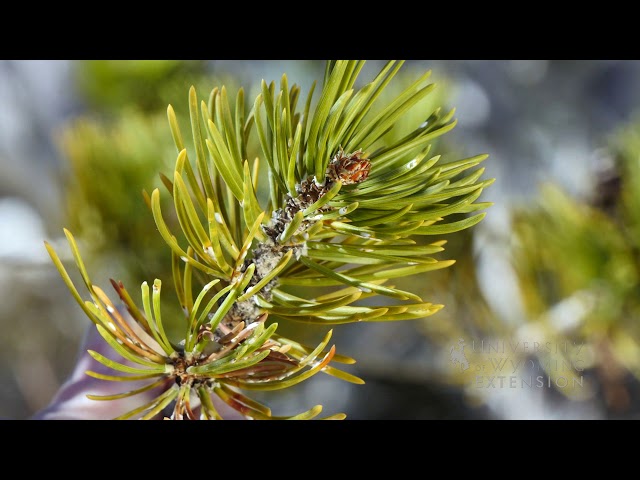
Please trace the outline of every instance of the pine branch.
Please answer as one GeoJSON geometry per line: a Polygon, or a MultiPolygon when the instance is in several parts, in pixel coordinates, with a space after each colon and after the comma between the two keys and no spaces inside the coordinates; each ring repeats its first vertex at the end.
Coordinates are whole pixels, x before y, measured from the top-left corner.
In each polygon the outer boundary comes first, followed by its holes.
{"type": "MultiPolygon", "coordinates": [[[[421,318],[436,313],[443,306],[423,301],[417,294],[386,284],[389,280],[452,266],[453,260],[438,260],[430,255],[443,251],[441,240],[423,246],[415,241],[425,235],[440,235],[466,229],[483,219],[484,213],[461,219],[461,215],[487,208],[488,202],[474,203],[492,180],[479,180],[485,169],[471,170],[486,158],[486,154],[444,164],[439,155],[430,156],[431,143],[454,127],[453,112],[442,115],[440,109],[424,113],[416,127],[386,144],[386,134],[433,90],[426,74],[383,105],[377,104],[402,64],[390,61],[375,79],[361,88],[354,88],[363,61],[336,61],[329,64],[317,104],[311,109],[311,92],[302,111],[297,110],[300,88],[283,75],[279,88],[263,81],[260,93],[247,111],[243,90],[238,90],[233,109],[224,86],[211,92],[208,103],[199,102],[194,88],[190,89],[188,101],[194,150],[188,153],[173,107],[167,109],[171,133],[179,152],[172,178],[161,177],[172,198],[180,234],[164,218],[158,188],[145,197],[162,238],[171,250],[174,286],[185,317],[185,338],[173,344],[164,331],[160,305],[161,281],[155,280],[151,296],[146,282],[142,288],[144,311],[138,309],[122,285],[113,283],[145,338],[133,336],[127,322],[89,280],[70,232],[67,236],[92,300],[84,303],[54,251],[46,247],[79,304],[118,354],[141,367],[129,367],[97,355],[93,358],[115,370],[150,376],[158,385],[164,377],[175,384],[150,403],[123,416],[153,417],[173,402],[172,418],[220,418],[208,397],[213,394],[250,418],[279,418],[235,389],[272,390],[291,387],[320,371],[357,384],[363,381],[328,364],[332,361],[353,361],[336,355],[334,346],[329,347],[331,332],[313,349],[275,335],[277,322],[265,327],[267,317],[331,325],[363,321],[391,321],[421,318]],[[334,291],[314,299],[295,296],[286,290],[289,284],[299,287],[338,286],[334,291]],[[192,292],[194,271],[208,278],[194,302],[192,292]],[[357,305],[361,299],[391,297],[393,303],[357,305]],[[265,167],[269,189],[259,188],[265,167]],[[260,150],[253,155],[251,139],[257,140],[260,150]],[[198,407],[191,407],[190,394],[197,398],[198,407]],[[266,159],[249,164],[247,157],[266,159]]],[[[316,408],[291,418],[313,418],[321,412],[316,408]]],[[[121,393],[133,395],[143,390],[121,393]]]]}

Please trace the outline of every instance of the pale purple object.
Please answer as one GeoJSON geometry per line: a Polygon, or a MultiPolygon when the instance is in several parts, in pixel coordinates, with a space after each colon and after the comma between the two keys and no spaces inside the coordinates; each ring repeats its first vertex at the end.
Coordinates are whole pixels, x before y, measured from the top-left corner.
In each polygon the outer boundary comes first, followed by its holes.
{"type": "MultiPolygon", "coordinates": [[[[35,414],[32,418],[38,420],[103,420],[112,419],[144,404],[149,402],[161,392],[160,387],[133,396],[115,400],[101,401],[87,399],[86,394],[101,395],[110,395],[140,388],[154,379],[131,382],[121,382],[100,380],[89,376],[85,373],[88,369],[101,374],[114,375],[119,374],[101,364],[93,359],[86,351],[90,349],[121,363],[134,366],[134,364],[121,357],[106,343],[92,324],[88,330],[83,340],[78,360],[71,374],[55,395],[48,406],[35,414]]],[[[245,419],[242,415],[227,405],[214,395],[212,399],[215,407],[224,419],[245,419]]]]}

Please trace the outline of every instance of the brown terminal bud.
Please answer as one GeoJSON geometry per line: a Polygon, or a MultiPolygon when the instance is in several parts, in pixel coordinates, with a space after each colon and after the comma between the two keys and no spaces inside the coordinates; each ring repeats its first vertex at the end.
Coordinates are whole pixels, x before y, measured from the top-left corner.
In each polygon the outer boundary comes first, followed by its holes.
{"type": "Polygon", "coordinates": [[[370,172],[371,164],[368,159],[362,157],[363,153],[361,149],[349,154],[345,154],[342,146],[338,152],[329,163],[326,174],[332,181],[339,181],[344,185],[356,184],[366,180],[370,172]]]}

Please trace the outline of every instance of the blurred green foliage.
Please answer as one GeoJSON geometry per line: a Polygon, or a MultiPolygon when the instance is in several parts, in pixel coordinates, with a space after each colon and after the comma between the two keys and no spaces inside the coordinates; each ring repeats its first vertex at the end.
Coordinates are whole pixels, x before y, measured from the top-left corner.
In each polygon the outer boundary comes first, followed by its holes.
{"type": "Polygon", "coordinates": [[[176,93],[182,97],[194,79],[202,78],[207,70],[207,64],[203,61],[163,60],[92,60],[82,62],[77,72],[77,85],[81,95],[91,110],[120,116],[123,106],[132,106],[145,112],[158,112],[166,108],[166,104],[176,100],[176,93]]]}
{"type": "Polygon", "coordinates": [[[146,273],[167,270],[166,264],[169,259],[153,234],[155,225],[142,196],[142,189],[157,186],[160,182],[156,172],[169,170],[174,147],[166,137],[166,120],[160,114],[146,114],[132,109],[114,122],[107,123],[95,118],[85,117],[77,119],[65,127],[59,136],[59,145],[69,163],[68,178],[65,187],[65,196],[69,224],[89,246],[91,252],[117,255],[128,272],[136,279],[146,273]]]}
{"type": "Polygon", "coordinates": [[[590,199],[586,201],[574,198],[557,186],[549,184],[542,186],[538,205],[518,208],[513,215],[514,240],[512,254],[522,296],[522,301],[529,323],[547,338],[585,344],[586,366],[593,371],[608,408],[614,411],[623,411],[630,406],[629,372],[637,379],[640,375],[640,194],[640,123],[633,123],[609,138],[608,157],[611,164],[601,166],[596,173],[596,186],[590,199]]]}
{"type": "MultiPolygon", "coordinates": [[[[60,152],[67,163],[63,171],[67,223],[87,246],[88,261],[118,262],[117,271],[122,272],[121,279],[139,282],[150,277],[171,278],[170,258],[159,239],[151,213],[144,201],[142,191],[162,186],[158,172],[171,175],[175,158],[175,146],[168,132],[166,110],[168,103],[184,104],[189,86],[194,85],[198,91],[208,92],[217,79],[208,71],[206,62],[199,61],[147,60],[141,61],[79,61],[76,76],[80,96],[90,109],[63,127],[56,139],[60,152]]],[[[179,109],[175,112],[180,120],[188,123],[189,115],[187,109],[179,109]]]]}

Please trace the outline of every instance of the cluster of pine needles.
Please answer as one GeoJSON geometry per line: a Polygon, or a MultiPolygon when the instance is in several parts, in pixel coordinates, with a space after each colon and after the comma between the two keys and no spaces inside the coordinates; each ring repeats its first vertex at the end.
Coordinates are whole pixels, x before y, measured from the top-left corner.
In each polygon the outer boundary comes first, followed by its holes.
{"type": "MultiPolygon", "coordinates": [[[[365,61],[328,61],[323,86],[312,109],[314,85],[302,104],[300,88],[283,75],[279,86],[263,82],[255,100],[247,105],[242,88],[232,100],[224,87],[213,89],[207,101],[199,101],[193,87],[188,94],[193,151],[188,152],[172,106],[168,107],[169,126],[178,153],[172,178],[160,175],[175,208],[170,217],[161,208],[159,188],[144,196],[161,236],[171,252],[174,289],[183,314],[184,335],[178,342],[166,335],[160,304],[162,281],[141,284],[141,309],[121,282],[110,281],[121,303],[117,307],[102,289],[91,282],[72,233],[65,230],[77,267],[91,298],[84,301],[53,248],[46,248],[75,299],[119,358],[119,362],[90,350],[91,357],[115,372],[111,375],[88,371],[89,376],[116,382],[149,380],[142,388],[107,396],[89,395],[93,400],[108,401],[150,391],[160,392],[153,399],[117,418],[222,419],[211,398],[216,397],[248,419],[312,419],[323,411],[319,405],[291,417],[274,417],[268,407],[247,396],[248,392],[289,388],[320,372],[357,384],[362,380],[334,366],[356,362],[335,352],[329,329],[319,345],[308,346],[277,334],[278,320],[331,326],[351,322],[380,322],[419,319],[436,313],[443,305],[423,301],[417,294],[394,287],[391,280],[451,266],[455,261],[435,259],[432,255],[443,251],[444,240],[424,240],[470,227],[482,220],[487,202],[475,202],[492,180],[481,180],[484,168],[473,169],[488,156],[481,155],[445,163],[430,151],[433,140],[454,128],[453,111],[423,111],[422,122],[399,139],[385,144],[385,133],[434,89],[426,73],[384,106],[378,100],[403,63],[389,61],[373,80],[358,89],[354,86],[365,61]],[[293,285],[297,292],[332,286],[321,296],[292,294],[293,285]],[[266,174],[268,191],[260,191],[258,179],[266,174]],[[249,139],[256,135],[260,151],[251,151],[249,139]]],[[[345,418],[342,413],[325,418],[345,418]]]]}

